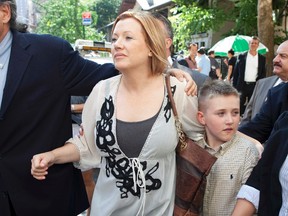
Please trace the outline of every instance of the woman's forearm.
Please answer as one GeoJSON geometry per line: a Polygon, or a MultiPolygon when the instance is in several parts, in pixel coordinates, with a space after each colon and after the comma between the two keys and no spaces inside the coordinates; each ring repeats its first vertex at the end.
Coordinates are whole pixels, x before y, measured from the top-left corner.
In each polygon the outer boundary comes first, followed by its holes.
{"type": "Polygon", "coordinates": [[[56,164],[60,164],[70,162],[76,162],[80,160],[80,153],[76,146],[74,144],[70,143],[66,143],[65,145],[59,148],[57,148],[51,151],[53,153],[54,157],[54,163],[56,164]]]}

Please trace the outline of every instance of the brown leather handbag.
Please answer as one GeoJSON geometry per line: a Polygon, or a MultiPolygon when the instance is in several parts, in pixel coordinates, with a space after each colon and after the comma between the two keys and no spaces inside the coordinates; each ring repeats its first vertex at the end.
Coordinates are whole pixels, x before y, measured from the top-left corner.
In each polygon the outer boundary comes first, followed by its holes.
{"type": "Polygon", "coordinates": [[[172,93],[170,83],[170,76],[166,75],[165,79],[169,98],[174,116],[175,116],[175,123],[179,138],[179,142],[176,149],[176,164],[177,168],[176,187],[175,203],[174,212],[174,216],[198,216],[202,208],[206,184],[206,177],[209,173],[212,166],[216,162],[217,158],[209,153],[204,149],[197,144],[192,140],[188,138],[184,132],[183,132],[181,123],[179,119],[172,93]]]}

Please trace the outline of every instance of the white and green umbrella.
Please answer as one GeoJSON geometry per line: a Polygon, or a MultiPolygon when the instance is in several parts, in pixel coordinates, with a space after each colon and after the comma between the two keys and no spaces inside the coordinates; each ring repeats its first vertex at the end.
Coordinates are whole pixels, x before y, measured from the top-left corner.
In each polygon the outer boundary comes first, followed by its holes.
{"type": "MultiPolygon", "coordinates": [[[[249,42],[252,38],[248,36],[240,35],[237,35],[233,36],[229,36],[217,42],[209,51],[212,50],[214,50],[216,56],[221,56],[226,57],[228,52],[231,48],[233,49],[236,55],[242,52],[244,52],[249,50],[249,42]]],[[[257,48],[258,53],[262,54],[266,54],[268,52],[268,48],[261,43],[260,42],[258,49],[257,48]]]]}

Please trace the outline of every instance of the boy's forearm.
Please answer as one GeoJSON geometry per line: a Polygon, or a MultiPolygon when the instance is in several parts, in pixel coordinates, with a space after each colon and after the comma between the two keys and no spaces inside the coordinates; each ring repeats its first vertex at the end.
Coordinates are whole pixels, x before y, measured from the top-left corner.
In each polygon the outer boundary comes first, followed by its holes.
{"type": "Polygon", "coordinates": [[[236,205],[232,214],[232,216],[252,216],[256,211],[256,210],[253,204],[250,202],[244,199],[237,199],[237,201],[236,205]]]}

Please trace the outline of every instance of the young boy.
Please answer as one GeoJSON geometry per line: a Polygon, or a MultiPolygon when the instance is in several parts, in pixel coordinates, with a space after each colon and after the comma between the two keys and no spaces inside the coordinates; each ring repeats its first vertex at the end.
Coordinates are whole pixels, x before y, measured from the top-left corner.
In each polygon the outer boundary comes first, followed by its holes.
{"type": "Polygon", "coordinates": [[[207,184],[205,192],[203,207],[203,216],[227,216],[232,214],[236,201],[236,196],[241,186],[245,183],[253,168],[257,163],[259,158],[259,154],[257,149],[254,144],[250,141],[237,134],[238,127],[240,119],[240,99],[238,91],[228,83],[221,80],[214,80],[204,84],[199,93],[198,102],[199,110],[197,116],[198,120],[205,128],[205,135],[203,139],[197,142],[199,145],[218,158],[216,162],[213,166],[207,178],[207,184]]]}

